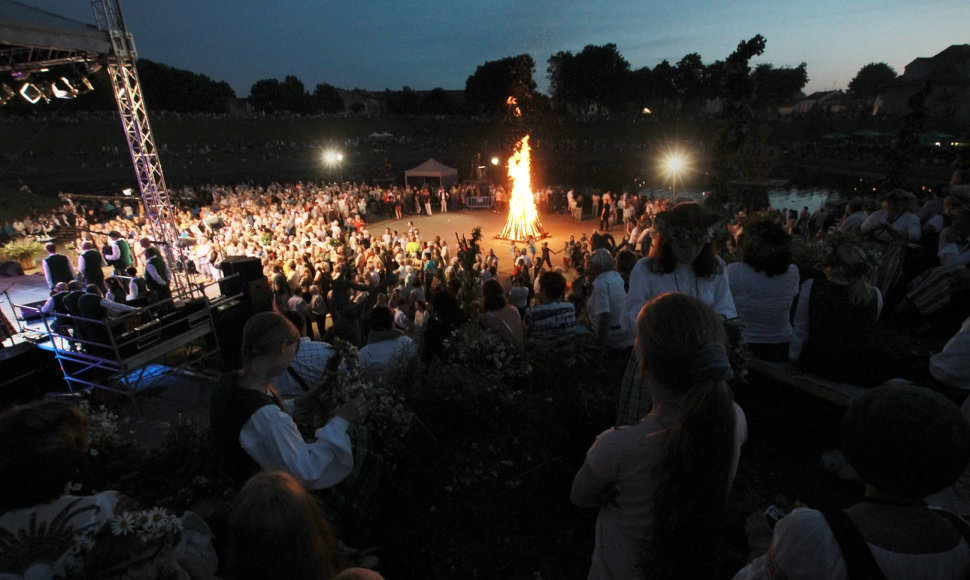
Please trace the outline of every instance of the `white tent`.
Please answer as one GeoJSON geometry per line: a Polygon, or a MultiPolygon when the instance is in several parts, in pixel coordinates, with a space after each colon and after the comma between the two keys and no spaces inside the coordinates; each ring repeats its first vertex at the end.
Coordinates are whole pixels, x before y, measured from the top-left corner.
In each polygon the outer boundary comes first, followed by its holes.
{"type": "Polygon", "coordinates": [[[430,178],[437,179],[442,187],[447,187],[457,181],[457,169],[449,167],[433,159],[430,159],[420,165],[405,172],[405,182],[407,187],[409,179],[418,178],[423,178],[422,182],[426,181],[430,178]]]}

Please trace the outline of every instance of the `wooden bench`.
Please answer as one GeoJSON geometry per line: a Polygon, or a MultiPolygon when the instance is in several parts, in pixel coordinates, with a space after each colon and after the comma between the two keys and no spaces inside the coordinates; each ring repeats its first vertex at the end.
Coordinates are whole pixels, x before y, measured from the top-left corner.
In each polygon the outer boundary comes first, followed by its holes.
{"type": "Polygon", "coordinates": [[[845,408],[849,407],[852,403],[867,393],[870,389],[851,384],[834,382],[797,369],[794,374],[790,373],[785,363],[768,361],[752,358],[750,362],[750,371],[777,382],[788,385],[802,391],[845,408]]]}

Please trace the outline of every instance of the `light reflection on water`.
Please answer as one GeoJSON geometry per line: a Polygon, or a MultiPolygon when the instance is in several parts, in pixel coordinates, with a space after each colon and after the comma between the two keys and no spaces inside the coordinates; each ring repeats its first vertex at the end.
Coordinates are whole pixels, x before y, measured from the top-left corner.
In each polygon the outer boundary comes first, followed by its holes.
{"type": "Polygon", "coordinates": [[[768,199],[772,209],[779,210],[786,209],[794,209],[801,211],[803,207],[808,207],[809,211],[813,213],[828,201],[838,199],[839,195],[836,190],[818,187],[793,187],[768,189],[768,199]]]}
{"type": "MultiPolygon", "coordinates": [[[[787,209],[795,209],[800,212],[803,207],[807,207],[812,214],[828,201],[837,201],[840,197],[838,190],[825,187],[805,187],[790,186],[771,188],[767,190],[768,201],[772,209],[778,210],[787,209]]],[[[677,191],[677,199],[691,199],[701,203],[706,195],[704,192],[687,189],[677,191]]],[[[644,192],[656,197],[670,197],[670,190],[660,190],[652,192],[644,192]]]]}

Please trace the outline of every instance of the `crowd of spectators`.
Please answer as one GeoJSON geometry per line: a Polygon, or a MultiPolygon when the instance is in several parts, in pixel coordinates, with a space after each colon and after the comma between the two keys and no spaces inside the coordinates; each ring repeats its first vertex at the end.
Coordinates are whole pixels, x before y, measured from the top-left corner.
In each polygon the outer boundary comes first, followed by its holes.
{"type": "MultiPolygon", "coordinates": [[[[472,253],[466,243],[423,234],[416,216],[460,209],[467,190],[303,183],[206,187],[185,196],[205,203],[179,207],[176,217],[185,275],[217,280],[227,255],[258,258],[272,290],[271,310],[251,317],[243,334],[243,367],[218,383],[210,414],[220,456],[242,490],[230,534],[242,551],[228,551],[230,560],[252,556],[248,529],[269,523],[252,515],[272,493],[282,502],[306,502],[303,489],[330,488],[349,476],[355,466],[351,425],[366,412],[366,402],[358,398],[334,405],[333,417],[306,443],[290,416],[321,377],[339,338],[359,348],[361,371],[379,374],[430,364],[445,353],[449,336],[469,323],[526,349],[550,349],[581,339],[601,350],[617,400],[617,426],[597,438],[572,487],[576,505],[600,509],[590,577],[642,577],[654,566],[666,577],[706,577],[716,561],[719,520],[747,436],[745,415],[734,402],[726,382],[731,374],[723,321],[738,323],[756,356],[843,381],[878,383],[889,362],[874,344],[874,326],[882,311],[892,309],[902,318],[915,309],[919,324],[945,324],[966,318],[967,266],[970,260],[970,188],[958,173],[949,187],[918,204],[913,194],[889,192],[884,207],[866,213],[864,203],[849,201],[842,217],[830,207],[814,213],[728,206],[712,210],[699,204],[596,191],[589,202],[600,228],[570,237],[559,250],[530,238],[520,247],[513,243],[505,265],[495,253],[472,253]],[[946,299],[922,300],[924,271],[946,281],[946,299]],[[794,249],[821,247],[817,271],[795,267],[794,249]]],[[[114,254],[112,241],[129,240],[132,266],[144,269],[155,254],[147,224],[124,206],[89,208],[68,204],[59,210],[79,234],[74,247],[114,254]]],[[[865,467],[868,503],[920,508],[919,498],[950,485],[968,457],[962,446],[946,476],[911,488],[881,474],[883,456],[866,464],[867,448],[857,448],[852,459],[865,467]]],[[[936,554],[964,530],[947,528],[921,511],[902,521],[912,530],[931,529],[933,541],[917,548],[876,533],[868,523],[886,515],[871,506],[848,514],[871,544],[890,552],[936,554]]],[[[924,373],[936,388],[970,389],[966,322],[924,373]]],[[[324,578],[337,571],[325,548],[333,535],[312,512],[300,525],[315,537],[305,554],[324,578]]],[[[536,195],[546,211],[570,211],[587,203],[577,192],[548,189],[536,195]]],[[[964,573],[970,564],[970,548],[961,541],[941,558],[964,573]]],[[[774,545],[787,546],[803,530],[794,524],[777,530],[774,545]]],[[[770,553],[742,573],[754,578],[786,552],[770,553]]],[[[862,409],[848,425],[857,438],[867,434],[862,409]]],[[[108,301],[127,302],[127,292],[109,292],[108,301]]],[[[966,438],[966,430],[951,425],[950,439],[966,438]]]]}

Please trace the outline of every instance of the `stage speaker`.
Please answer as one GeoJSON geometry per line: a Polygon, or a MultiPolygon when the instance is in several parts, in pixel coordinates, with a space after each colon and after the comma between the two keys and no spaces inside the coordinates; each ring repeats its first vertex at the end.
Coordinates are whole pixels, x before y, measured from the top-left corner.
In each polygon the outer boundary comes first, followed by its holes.
{"type": "Polygon", "coordinates": [[[25,275],[23,268],[18,261],[7,261],[0,264],[0,276],[13,277],[25,275]]]}
{"type": "Polygon", "coordinates": [[[220,267],[224,275],[228,277],[239,273],[239,279],[243,284],[257,279],[263,276],[262,266],[259,258],[244,256],[227,256],[221,263],[220,267]]]}
{"type": "Polygon", "coordinates": [[[243,293],[249,300],[253,308],[258,312],[269,310],[271,306],[273,297],[270,288],[268,279],[265,276],[249,282],[243,287],[243,293]]]}

